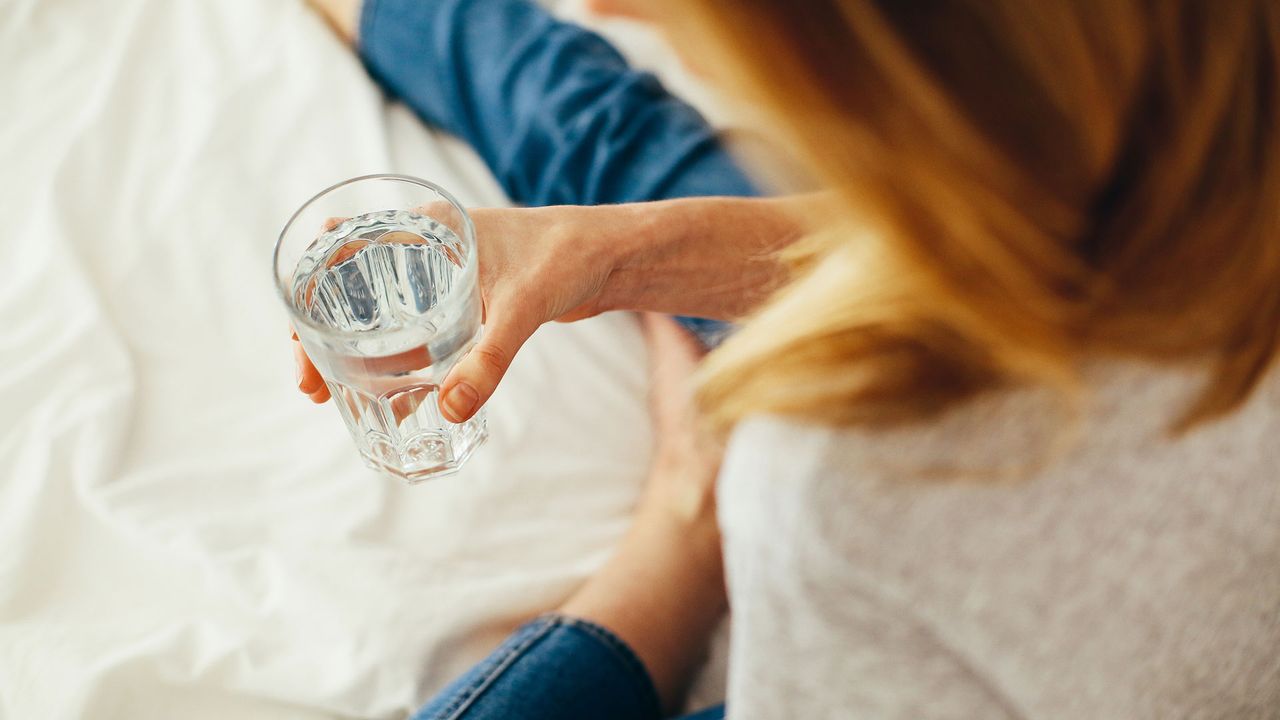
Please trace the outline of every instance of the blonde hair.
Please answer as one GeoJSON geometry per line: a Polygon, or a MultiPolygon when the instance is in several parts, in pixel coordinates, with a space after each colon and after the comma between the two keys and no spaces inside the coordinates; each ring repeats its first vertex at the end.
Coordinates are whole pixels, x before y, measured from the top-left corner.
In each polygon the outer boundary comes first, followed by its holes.
{"type": "Polygon", "coordinates": [[[1219,3],[1184,0],[789,0],[678,0],[669,27],[681,45],[702,50],[694,60],[762,111],[835,199],[823,228],[787,252],[793,279],[706,362],[701,397],[708,415],[722,427],[759,412],[838,424],[916,421],[1001,384],[1027,382],[1073,388],[1079,359],[1093,354],[1213,363],[1213,376],[1177,428],[1228,413],[1245,399],[1277,355],[1280,315],[1280,3],[1270,0],[1219,3]]]}

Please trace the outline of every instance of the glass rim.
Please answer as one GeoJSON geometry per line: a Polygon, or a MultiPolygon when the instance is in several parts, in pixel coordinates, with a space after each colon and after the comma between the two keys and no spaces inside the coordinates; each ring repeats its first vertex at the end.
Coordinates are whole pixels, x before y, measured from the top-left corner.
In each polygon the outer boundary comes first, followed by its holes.
{"type": "Polygon", "coordinates": [[[401,332],[403,328],[368,331],[358,331],[344,330],[317,323],[298,309],[292,299],[290,289],[286,288],[279,269],[281,254],[287,236],[300,216],[317,201],[335,191],[346,186],[373,180],[390,180],[419,186],[436,192],[459,211],[466,248],[465,265],[462,276],[436,304],[438,306],[451,301],[465,288],[469,287],[467,280],[478,272],[478,251],[474,223],[466,208],[449,192],[435,183],[409,175],[390,173],[375,173],[353,177],[330,185],[314,194],[294,211],[284,225],[274,245],[272,256],[272,271],[277,293],[286,306],[293,321],[298,322],[321,334],[347,338],[352,337],[368,338],[386,333],[401,332]]]}

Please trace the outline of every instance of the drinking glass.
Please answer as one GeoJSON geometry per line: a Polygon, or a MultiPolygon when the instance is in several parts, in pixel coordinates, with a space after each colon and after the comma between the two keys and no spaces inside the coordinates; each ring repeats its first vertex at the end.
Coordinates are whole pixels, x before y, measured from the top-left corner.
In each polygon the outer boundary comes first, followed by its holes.
{"type": "Polygon", "coordinates": [[[369,466],[413,482],[456,472],[487,437],[484,411],[464,423],[451,423],[438,412],[438,386],[458,360],[476,343],[482,328],[475,229],[466,211],[447,191],[430,182],[402,175],[371,175],[351,179],[325,189],[306,202],[287,222],[275,247],[274,270],[278,289],[288,308],[297,337],[322,376],[361,456],[369,466]]]}

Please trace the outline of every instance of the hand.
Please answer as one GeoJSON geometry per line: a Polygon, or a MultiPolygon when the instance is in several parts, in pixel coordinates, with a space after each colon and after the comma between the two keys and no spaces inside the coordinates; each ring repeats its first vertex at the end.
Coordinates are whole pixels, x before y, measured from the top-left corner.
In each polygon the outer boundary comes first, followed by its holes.
{"type": "Polygon", "coordinates": [[[717,476],[722,455],[722,445],[699,424],[693,399],[693,376],[705,351],[691,335],[671,319],[657,314],[645,313],[640,316],[650,356],[650,393],[649,402],[652,427],[653,447],[650,475],[638,512],[642,516],[655,513],[667,516],[694,532],[709,534],[710,543],[718,547],[719,537],[714,518],[714,481],[717,476]]]}
{"type": "MultiPolygon", "coordinates": [[[[605,284],[615,266],[617,245],[593,217],[593,208],[566,206],[522,209],[474,209],[469,211],[476,227],[480,267],[479,280],[485,315],[485,331],[480,342],[465,356],[442,383],[441,409],[446,418],[458,423],[470,417],[486,402],[507,370],[516,352],[540,325],[551,320],[569,321],[590,317],[607,308],[601,304],[605,284]]],[[[331,394],[294,334],[293,338],[299,389],[319,404],[327,401],[331,394]]],[[[611,231],[618,232],[625,226],[615,223],[611,231]]],[[[333,218],[325,228],[341,221],[333,218]]]]}
{"type": "Polygon", "coordinates": [[[593,227],[593,208],[565,206],[557,207],[514,209],[479,209],[471,212],[477,231],[480,262],[480,285],[485,315],[485,329],[480,341],[450,372],[442,384],[441,409],[446,418],[456,423],[468,419],[489,399],[520,348],[542,324],[551,321],[570,321],[591,317],[608,308],[602,304],[602,296],[616,262],[617,247],[608,229],[593,227]]]}
{"type": "MultiPolygon", "coordinates": [[[[804,233],[801,218],[812,213],[813,199],[693,198],[659,202],[583,207],[573,206],[515,209],[479,209],[470,211],[477,229],[481,288],[487,326],[480,342],[450,373],[441,386],[441,412],[454,423],[470,418],[489,398],[525,340],[544,322],[579,320],[607,310],[630,309],[722,319],[740,318],[771,292],[785,275],[776,252],[804,233]]],[[[300,389],[318,403],[329,399],[321,377],[298,347],[300,389]]]]}

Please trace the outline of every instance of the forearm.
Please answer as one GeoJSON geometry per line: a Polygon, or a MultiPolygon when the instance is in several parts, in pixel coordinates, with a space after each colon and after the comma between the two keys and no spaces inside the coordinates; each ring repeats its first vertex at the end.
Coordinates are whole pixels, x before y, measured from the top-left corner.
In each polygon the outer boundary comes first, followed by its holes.
{"type": "Polygon", "coordinates": [[[603,309],[642,310],[731,320],[740,318],[754,308],[785,280],[786,272],[778,253],[805,233],[805,209],[814,201],[810,198],[783,198],[753,199],[716,197],[687,199],[602,208],[610,216],[599,218],[605,225],[615,227],[613,269],[600,301],[603,309]]]}
{"type": "Polygon", "coordinates": [[[452,423],[464,421],[488,400],[518,350],[542,323],[582,319],[609,310],[639,310],[730,319],[744,316],[785,279],[785,267],[776,254],[805,233],[805,199],[772,199],[696,198],[609,206],[563,206],[522,209],[472,209],[480,255],[480,285],[487,315],[482,339],[450,373],[443,384],[441,410],[452,423]]]}

